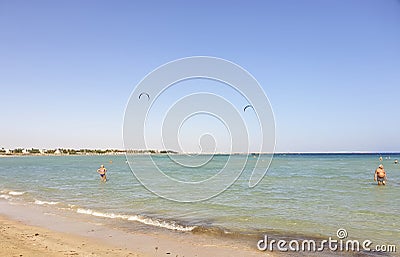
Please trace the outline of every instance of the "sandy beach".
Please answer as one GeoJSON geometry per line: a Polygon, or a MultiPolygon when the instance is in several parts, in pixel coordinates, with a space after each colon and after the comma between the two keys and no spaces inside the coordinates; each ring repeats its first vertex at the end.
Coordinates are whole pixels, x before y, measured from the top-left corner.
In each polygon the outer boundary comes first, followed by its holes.
{"type": "Polygon", "coordinates": [[[145,256],[147,255],[135,253],[126,249],[117,248],[107,244],[102,244],[90,238],[53,231],[39,227],[26,225],[21,222],[11,220],[0,215],[0,230],[1,234],[0,247],[0,256],[31,256],[35,257],[44,256],[52,256],[56,257],[61,256],[145,256]]]}
{"type": "Polygon", "coordinates": [[[177,257],[188,256],[272,256],[271,254],[261,253],[251,247],[245,248],[226,243],[216,238],[202,235],[187,234],[183,237],[181,233],[130,233],[89,222],[85,222],[54,214],[49,215],[45,208],[10,204],[5,201],[0,201],[0,231],[2,240],[0,242],[0,256],[127,256],[172,256],[177,257]]]}

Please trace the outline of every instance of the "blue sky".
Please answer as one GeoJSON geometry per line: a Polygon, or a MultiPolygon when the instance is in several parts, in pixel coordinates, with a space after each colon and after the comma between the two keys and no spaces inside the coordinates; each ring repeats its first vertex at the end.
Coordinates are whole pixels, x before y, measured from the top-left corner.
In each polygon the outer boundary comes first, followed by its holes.
{"type": "Polygon", "coordinates": [[[277,151],[399,151],[400,103],[399,99],[400,75],[400,2],[393,0],[314,0],[294,1],[277,1],[56,1],[0,1],[0,147],[12,148],[21,147],[122,148],[122,125],[125,106],[134,87],[144,76],[160,65],[178,58],[200,55],[215,56],[235,62],[250,72],[260,83],[268,96],[275,114],[277,151]]]}

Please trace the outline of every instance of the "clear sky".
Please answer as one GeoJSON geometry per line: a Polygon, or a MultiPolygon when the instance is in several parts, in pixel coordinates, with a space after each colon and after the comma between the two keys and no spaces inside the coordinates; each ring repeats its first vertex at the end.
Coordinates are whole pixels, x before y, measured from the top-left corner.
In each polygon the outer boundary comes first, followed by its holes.
{"type": "Polygon", "coordinates": [[[0,147],[77,148],[122,148],[122,125],[125,106],[134,87],[144,76],[160,65],[178,58],[198,55],[215,56],[235,62],[245,68],[259,81],[270,100],[276,119],[277,151],[400,151],[400,2],[395,0],[325,0],[235,1],[0,1],[0,147]]]}

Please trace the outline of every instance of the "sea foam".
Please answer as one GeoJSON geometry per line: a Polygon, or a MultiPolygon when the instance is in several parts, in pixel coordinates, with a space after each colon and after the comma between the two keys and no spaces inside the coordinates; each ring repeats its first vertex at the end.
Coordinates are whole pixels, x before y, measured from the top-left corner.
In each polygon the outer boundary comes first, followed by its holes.
{"type": "Polygon", "coordinates": [[[60,202],[56,202],[50,201],[51,202],[46,201],[37,200],[36,199],[34,203],[40,205],[55,205],[59,203],[60,202]]]}
{"type": "Polygon", "coordinates": [[[26,192],[11,191],[7,193],[10,195],[15,196],[19,196],[25,194],[26,192]]]}
{"type": "Polygon", "coordinates": [[[193,226],[186,226],[178,224],[177,223],[172,221],[168,221],[144,217],[138,215],[134,215],[129,217],[128,220],[133,221],[137,221],[147,225],[150,225],[158,227],[165,228],[172,230],[183,231],[188,232],[186,231],[191,231],[197,227],[193,226]]]}
{"type": "Polygon", "coordinates": [[[100,217],[116,219],[120,219],[139,222],[146,225],[150,225],[152,226],[164,228],[172,230],[183,231],[191,231],[197,227],[195,226],[189,226],[181,225],[173,221],[168,221],[154,218],[146,217],[139,215],[128,215],[109,213],[105,213],[96,211],[89,209],[85,209],[79,208],[78,207],[77,212],[78,213],[100,217]]]}
{"type": "Polygon", "coordinates": [[[0,198],[7,199],[12,198],[8,195],[1,194],[0,197],[0,198]]]}

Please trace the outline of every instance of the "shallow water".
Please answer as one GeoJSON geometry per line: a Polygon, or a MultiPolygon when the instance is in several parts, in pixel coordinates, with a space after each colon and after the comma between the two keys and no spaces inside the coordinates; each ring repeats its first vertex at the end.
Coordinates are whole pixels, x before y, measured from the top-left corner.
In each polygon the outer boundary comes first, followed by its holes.
{"type": "MultiPolygon", "coordinates": [[[[92,217],[107,223],[126,228],[130,226],[157,227],[174,230],[230,234],[238,236],[258,236],[265,233],[285,236],[318,237],[335,237],[337,229],[342,228],[347,230],[349,238],[362,240],[369,239],[377,243],[399,244],[400,210],[400,165],[394,165],[394,159],[400,159],[400,155],[391,154],[389,159],[382,160],[388,175],[388,186],[377,186],[373,180],[374,169],[379,165],[379,154],[341,154],[291,155],[276,155],[266,176],[256,188],[249,188],[248,184],[253,160],[250,159],[246,169],[235,184],[218,196],[206,201],[191,203],[180,203],[163,199],[146,190],[133,175],[124,156],[31,156],[11,158],[0,158],[0,197],[8,201],[42,205],[76,213],[84,218],[92,217]],[[96,170],[100,164],[104,164],[109,170],[107,183],[101,183],[96,170]]],[[[200,180],[216,174],[217,170],[227,160],[228,156],[214,156],[210,167],[191,172],[186,169],[173,169],[174,163],[166,156],[157,156],[157,162],[168,170],[169,175],[192,180],[200,180]]],[[[147,157],[138,155],[133,157],[137,166],[147,157]]],[[[204,159],[204,155],[193,158],[204,159]]],[[[241,157],[232,155],[233,160],[241,157]]],[[[184,156],[178,158],[190,158],[184,156]]]]}

